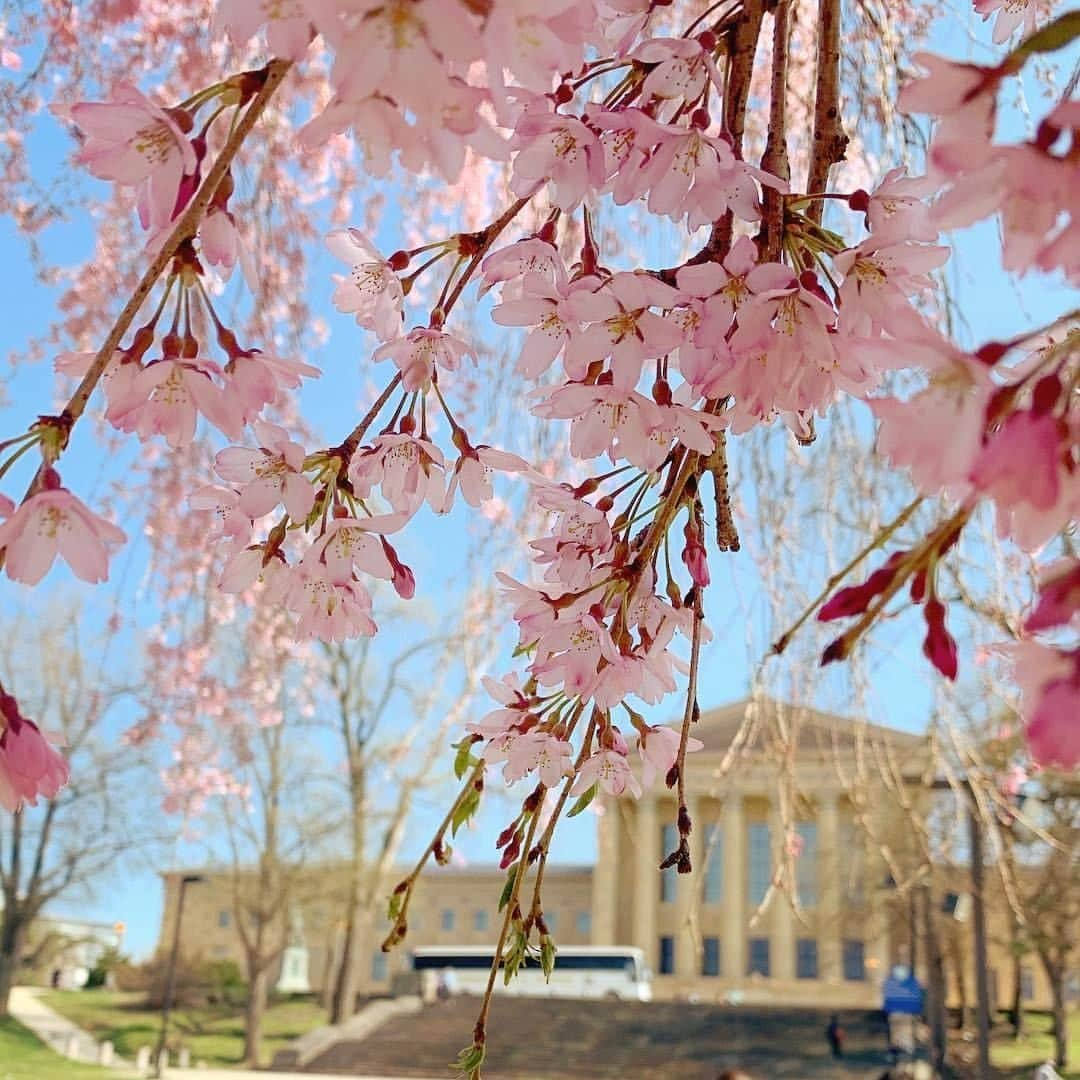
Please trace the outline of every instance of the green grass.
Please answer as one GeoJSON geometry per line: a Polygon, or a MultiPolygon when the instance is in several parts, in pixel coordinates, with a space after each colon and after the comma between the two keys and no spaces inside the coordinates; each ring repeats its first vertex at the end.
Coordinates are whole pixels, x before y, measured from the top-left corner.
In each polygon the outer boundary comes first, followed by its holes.
{"type": "MultiPolygon", "coordinates": [[[[140,1047],[155,1045],[160,1029],[160,1012],[146,1008],[141,994],[94,991],[50,991],[41,996],[42,1002],[89,1032],[99,1041],[107,1039],[113,1042],[117,1053],[133,1059],[140,1047]]],[[[211,1066],[234,1066],[242,1063],[244,1026],[243,1005],[176,1009],[171,1015],[169,1046],[174,1052],[182,1046],[189,1047],[193,1061],[202,1061],[211,1066]]],[[[315,1001],[295,1000],[270,1005],[263,1020],[262,1062],[269,1063],[277,1049],[327,1022],[325,1012],[315,1001]]],[[[0,1080],[6,1079],[0,1070],[0,1080]]]]}
{"type": "Polygon", "coordinates": [[[28,1030],[10,1018],[0,1017],[0,1080],[107,1080],[115,1080],[115,1073],[97,1066],[77,1064],[67,1060],[44,1045],[28,1030]]]}
{"type": "MultiPolygon", "coordinates": [[[[1053,1056],[1054,1042],[1052,1034],[1052,1019],[1047,1013],[1028,1013],[1025,1017],[1026,1034],[1021,1040],[1014,1041],[1007,1029],[997,1031],[992,1048],[992,1061],[1003,1077],[1009,1080],[1028,1080],[1036,1066],[1053,1056]]],[[[1080,1015],[1073,1011],[1069,1016],[1069,1066],[1063,1075],[1067,1080],[1080,1080],[1080,1015]]]]}

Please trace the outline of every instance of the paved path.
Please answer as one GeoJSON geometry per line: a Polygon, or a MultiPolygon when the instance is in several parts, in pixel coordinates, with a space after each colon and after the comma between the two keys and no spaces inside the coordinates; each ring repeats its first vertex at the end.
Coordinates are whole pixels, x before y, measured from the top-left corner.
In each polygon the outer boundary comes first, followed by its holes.
{"type": "MultiPolygon", "coordinates": [[[[58,1053],[75,1060],[92,1063],[98,1061],[98,1044],[93,1037],[43,1003],[34,988],[17,987],[12,990],[9,1006],[10,1015],[58,1053]]],[[[300,1074],[236,1069],[184,1069],[169,1067],[164,1075],[170,1080],[245,1080],[301,1080],[300,1074]]],[[[136,1077],[140,1075],[130,1061],[113,1058],[117,1077],[136,1077]]],[[[340,1076],[323,1076],[308,1073],[302,1075],[302,1080],[341,1080],[340,1076]]],[[[354,1078],[354,1080],[397,1080],[392,1077],[367,1076],[354,1078]]],[[[446,1080],[446,1076],[426,1078],[428,1080],[446,1080]]]]}

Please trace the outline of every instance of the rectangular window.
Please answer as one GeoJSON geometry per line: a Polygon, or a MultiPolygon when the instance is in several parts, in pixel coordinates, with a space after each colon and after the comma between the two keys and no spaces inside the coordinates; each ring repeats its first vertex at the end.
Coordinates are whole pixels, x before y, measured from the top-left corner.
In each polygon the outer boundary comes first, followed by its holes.
{"type": "Polygon", "coordinates": [[[575,921],[576,930],[578,934],[584,937],[590,936],[591,930],[591,916],[589,911],[579,911],[576,916],[575,921]]]}
{"type": "Polygon", "coordinates": [[[1026,1002],[1032,1001],[1035,995],[1034,990],[1034,976],[1032,968],[1025,965],[1020,967],[1020,991],[1022,1000],[1026,1002]]]}
{"type": "Polygon", "coordinates": [[[474,912],[473,922],[474,930],[479,931],[486,931],[488,928],[489,912],[485,909],[476,909],[474,912]]]}
{"type": "Polygon", "coordinates": [[[231,913],[227,910],[220,910],[218,917],[218,924],[219,928],[229,928],[231,921],[231,913]]]}
{"type": "Polygon", "coordinates": [[[721,969],[720,939],[716,937],[704,937],[703,942],[703,951],[702,976],[719,976],[721,969]]]}
{"type": "Polygon", "coordinates": [[[556,911],[544,912],[544,918],[549,930],[553,933],[557,930],[558,922],[558,917],[556,911]]]}
{"type": "Polygon", "coordinates": [[[675,966],[674,963],[674,950],[675,944],[673,936],[661,936],[659,940],[659,974],[673,974],[675,966]]]}
{"type": "Polygon", "coordinates": [[[455,912],[451,909],[443,909],[441,912],[441,927],[443,931],[453,931],[455,924],[455,912]]]}
{"type": "Polygon", "coordinates": [[[749,903],[755,906],[761,903],[767,892],[771,880],[772,872],[769,828],[766,822],[753,822],[748,825],[748,846],[749,866],[748,881],[749,903]]]}
{"type": "Polygon", "coordinates": [[[705,869],[703,902],[707,904],[720,904],[723,900],[723,838],[721,826],[715,824],[707,828],[705,846],[705,869]]]}
{"type": "Polygon", "coordinates": [[[818,902],[818,830],[815,822],[801,822],[795,827],[801,842],[801,849],[795,862],[799,903],[806,908],[816,906],[818,902]]]}
{"type": "Polygon", "coordinates": [[[842,947],[842,958],[844,979],[848,981],[865,981],[865,973],[864,943],[858,940],[844,940],[842,947]]]}
{"type": "Polygon", "coordinates": [[[800,979],[818,979],[818,944],[816,939],[798,939],[796,945],[796,976],[800,979]]]}
{"type": "Polygon", "coordinates": [[[373,982],[382,982],[386,980],[388,972],[388,955],[380,950],[372,954],[371,978],[373,982]]]}
{"type": "Polygon", "coordinates": [[[748,942],[748,974],[759,974],[765,976],[770,976],[770,943],[768,938],[751,938],[748,942]]]}
{"type": "MultiPolygon", "coordinates": [[[[660,887],[660,899],[662,903],[671,903],[675,901],[677,888],[677,867],[669,867],[661,872],[660,887]]],[[[667,824],[662,827],[661,834],[661,856],[665,857],[673,851],[678,846],[678,833],[675,825],[667,824]]]]}

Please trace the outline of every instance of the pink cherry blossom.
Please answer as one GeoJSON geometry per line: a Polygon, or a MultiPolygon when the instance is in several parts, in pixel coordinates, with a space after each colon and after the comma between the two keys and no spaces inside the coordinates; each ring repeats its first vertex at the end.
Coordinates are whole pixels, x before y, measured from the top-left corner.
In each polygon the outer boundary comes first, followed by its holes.
{"type": "Polygon", "coordinates": [[[415,328],[406,336],[387,342],[374,351],[373,358],[376,362],[390,358],[402,373],[402,384],[405,389],[411,391],[427,388],[437,368],[452,371],[457,369],[462,357],[473,354],[471,347],[461,340],[441,331],[424,328],[415,328]]]}
{"type": "Polygon", "coordinates": [[[333,230],[326,238],[327,246],[333,254],[351,266],[349,278],[334,275],[337,286],[332,301],[339,311],[354,314],[359,325],[374,331],[382,341],[400,336],[404,298],[403,288],[397,274],[389,262],[383,259],[362,233],[352,228],[333,230]]]}
{"type": "Polygon", "coordinates": [[[530,468],[527,462],[519,456],[484,445],[467,447],[455,463],[441,511],[446,513],[453,504],[455,494],[459,486],[466,502],[475,508],[494,497],[491,474],[496,470],[504,472],[526,472],[530,468]]]}
{"type": "Polygon", "coordinates": [[[444,459],[442,452],[431,440],[404,433],[390,433],[376,437],[369,446],[360,447],[353,455],[349,467],[349,478],[358,497],[368,499],[377,486],[396,513],[413,515],[426,500],[434,511],[442,506],[445,498],[444,459]]]}
{"type": "Polygon", "coordinates": [[[240,496],[234,490],[214,485],[204,485],[192,493],[187,500],[193,510],[211,510],[220,521],[220,532],[216,535],[244,543],[251,537],[252,527],[251,517],[240,509],[240,496]]]}
{"type": "MultiPolygon", "coordinates": [[[[645,787],[651,787],[657,775],[665,777],[676,761],[681,738],[681,732],[665,726],[646,726],[638,739],[638,750],[642,763],[642,780],[645,787]]],[[[704,742],[691,736],[687,739],[687,752],[694,752],[703,748],[704,742]]]]}
{"type": "Polygon", "coordinates": [[[508,750],[504,775],[508,782],[514,782],[536,770],[542,783],[549,788],[558,784],[561,779],[572,773],[572,745],[568,740],[561,739],[549,732],[534,729],[512,740],[508,750]]]}
{"type": "Polygon", "coordinates": [[[126,536],[119,528],[92,512],[68,490],[57,487],[32,494],[0,527],[0,550],[3,554],[5,570],[11,579],[35,586],[45,575],[58,554],[66,561],[76,576],[93,585],[107,580],[110,549],[126,542],[126,536]]]}
{"type": "Polygon", "coordinates": [[[1028,744],[1035,760],[1044,765],[1055,765],[1067,770],[1075,769],[1080,763],[1080,677],[1075,673],[1071,678],[1065,678],[1052,682],[1045,687],[1038,703],[1029,718],[1026,730],[1028,744]]]}
{"type": "MultiPolygon", "coordinates": [[[[517,370],[528,378],[535,379],[545,372],[573,338],[581,333],[580,321],[573,313],[569,302],[578,290],[589,290],[600,283],[594,278],[585,278],[569,283],[559,276],[552,280],[537,271],[529,271],[522,276],[518,298],[503,301],[492,309],[492,320],[502,326],[532,326],[533,330],[526,339],[517,363],[517,370]]],[[[567,360],[567,371],[572,377],[583,378],[586,369],[575,361],[572,368],[567,360]]]]}
{"type": "Polygon", "coordinates": [[[303,447],[290,440],[284,428],[258,420],[254,426],[255,435],[260,444],[260,450],[251,450],[240,447],[230,447],[218,453],[215,459],[215,470],[222,479],[242,486],[239,497],[238,509],[249,518],[258,518],[270,512],[279,502],[283,503],[294,523],[304,522],[314,505],[315,490],[311,481],[302,472],[306,455],[303,447]]]}
{"type": "MultiPolygon", "coordinates": [[[[931,242],[937,239],[939,229],[929,220],[929,205],[925,200],[937,190],[937,185],[929,176],[909,177],[905,168],[899,167],[889,171],[878,186],[865,199],[866,223],[878,245],[907,240],[931,242]]],[[[857,205],[853,195],[852,208],[857,205]]]]}
{"type": "Polygon", "coordinates": [[[566,369],[572,378],[582,378],[590,362],[610,357],[614,386],[630,391],[637,386],[645,362],[662,356],[679,346],[684,338],[678,324],[651,311],[651,307],[671,307],[678,298],[678,291],[645,273],[621,273],[613,276],[595,291],[579,289],[568,298],[567,305],[574,318],[592,324],[579,334],[573,335],[566,349],[566,369]]]}
{"type": "Polygon", "coordinates": [[[1027,37],[1034,32],[1036,24],[1036,3],[1032,0],[974,0],[974,9],[986,21],[996,14],[992,38],[994,44],[1001,44],[1008,40],[1018,27],[1023,26],[1023,36],[1027,37]]]}
{"type": "Polygon", "coordinates": [[[111,102],[81,102],[71,106],[70,117],[88,136],[76,158],[98,178],[138,187],[140,215],[144,228],[157,229],[171,221],[176,208],[182,177],[195,174],[197,166],[196,152],[174,115],[154,104],[129,83],[121,83],[116,88],[111,102]]]}
{"type": "MultiPolygon", "coordinates": [[[[257,350],[242,350],[234,355],[226,366],[227,379],[224,392],[227,407],[238,413],[242,424],[248,424],[258,416],[265,406],[281,405],[292,399],[281,391],[299,389],[304,377],[317,378],[322,374],[318,368],[301,361],[280,357],[257,350]]],[[[222,428],[228,434],[228,429],[222,428]]]]}
{"type": "Polygon", "coordinates": [[[210,377],[221,373],[217,365],[207,361],[192,362],[161,358],[139,371],[124,402],[115,406],[111,420],[121,431],[136,432],[144,442],[155,435],[161,434],[172,448],[189,446],[194,438],[198,416],[202,415],[230,438],[239,438],[242,430],[241,415],[210,377]]]}
{"type": "Polygon", "coordinates": [[[613,462],[622,457],[632,460],[645,461],[652,456],[648,445],[650,432],[660,425],[662,414],[655,403],[636,391],[629,391],[610,385],[591,385],[568,383],[551,392],[546,399],[533,407],[534,415],[551,419],[572,419],[570,449],[575,458],[590,459],[607,452],[613,462]]]}
{"type": "Polygon", "coordinates": [[[13,814],[25,803],[36,806],[39,795],[52,800],[68,782],[70,773],[68,763],[49,743],[36,724],[21,715],[14,697],[0,692],[0,805],[13,814]]]}
{"type": "Polygon", "coordinates": [[[1072,434],[1051,414],[1036,415],[1033,411],[1019,411],[1011,414],[984,446],[972,466],[971,479],[977,488],[996,502],[999,534],[1012,536],[1026,550],[1036,550],[1068,524],[1080,507],[1080,479],[1072,466],[1068,448],[1072,443],[1072,434]]]}
{"type": "Polygon", "coordinates": [[[303,0],[218,0],[215,22],[217,28],[225,28],[238,46],[246,44],[265,23],[267,28],[267,40],[271,53],[295,61],[303,60],[312,37],[310,16],[303,0]]]}
{"type": "Polygon", "coordinates": [[[566,213],[578,206],[590,188],[599,187],[603,182],[603,151],[596,134],[578,119],[557,114],[541,114],[526,111],[515,128],[514,146],[518,151],[514,158],[511,190],[518,196],[528,196],[546,181],[550,182],[552,202],[566,213]]]}
{"type": "Polygon", "coordinates": [[[370,595],[361,583],[354,580],[331,582],[316,569],[301,566],[285,598],[289,610],[298,617],[294,632],[297,640],[341,641],[360,636],[374,636],[378,628],[372,617],[372,604],[370,595]]]}
{"type": "Polygon", "coordinates": [[[1044,568],[1039,585],[1039,600],[1035,609],[1025,622],[1025,630],[1030,633],[1068,624],[1080,611],[1080,560],[1068,557],[1044,568]]]}
{"type": "Polygon", "coordinates": [[[578,772],[576,781],[570,794],[581,795],[596,783],[606,793],[616,797],[622,795],[627,789],[636,798],[641,796],[641,786],[632,771],[625,755],[612,749],[607,749],[592,755],[584,762],[578,772]]]}

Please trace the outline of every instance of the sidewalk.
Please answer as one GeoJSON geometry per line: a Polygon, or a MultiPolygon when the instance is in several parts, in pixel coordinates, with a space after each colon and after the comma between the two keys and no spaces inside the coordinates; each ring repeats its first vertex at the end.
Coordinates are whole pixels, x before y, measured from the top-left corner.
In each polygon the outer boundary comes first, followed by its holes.
{"type": "MultiPolygon", "coordinates": [[[[10,1016],[32,1032],[55,1052],[70,1059],[86,1063],[99,1063],[99,1046],[92,1036],[41,1002],[36,988],[14,987],[11,992],[9,1007],[10,1016]]],[[[113,1067],[132,1073],[131,1063],[114,1056],[113,1067]]]]}
{"type": "MultiPolygon", "coordinates": [[[[96,1063],[98,1059],[98,1045],[91,1035],[60,1015],[40,1001],[35,988],[17,987],[12,990],[9,1009],[12,1017],[35,1034],[52,1049],[63,1056],[86,1063],[96,1063]]],[[[176,1068],[169,1066],[164,1075],[171,1080],[281,1080],[342,1080],[340,1075],[274,1072],[237,1069],[176,1068]]],[[[118,1077],[135,1077],[140,1075],[131,1062],[114,1057],[112,1066],[118,1077]]],[[[350,1080],[399,1080],[393,1077],[353,1075],[350,1080]]],[[[447,1080],[443,1077],[418,1078],[424,1080],[447,1080]]]]}

